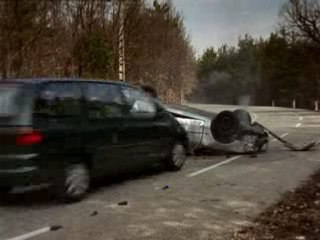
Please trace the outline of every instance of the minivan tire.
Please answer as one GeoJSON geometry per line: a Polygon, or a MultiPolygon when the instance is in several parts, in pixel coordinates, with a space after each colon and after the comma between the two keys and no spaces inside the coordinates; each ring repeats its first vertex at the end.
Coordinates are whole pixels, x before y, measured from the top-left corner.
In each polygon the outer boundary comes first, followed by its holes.
{"type": "Polygon", "coordinates": [[[58,191],[57,192],[59,198],[64,202],[76,202],[82,200],[86,195],[89,189],[90,185],[90,175],[89,170],[86,164],[79,163],[77,164],[71,164],[65,169],[63,178],[61,182],[58,186],[56,186],[58,191]]]}
{"type": "Polygon", "coordinates": [[[184,165],[186,160],[186,150],[184,145],[180,143],[175,143],[172,147],[169,155],[166,161],[166,168],[170,171],[177,171],[181,169],[184,165]]]}

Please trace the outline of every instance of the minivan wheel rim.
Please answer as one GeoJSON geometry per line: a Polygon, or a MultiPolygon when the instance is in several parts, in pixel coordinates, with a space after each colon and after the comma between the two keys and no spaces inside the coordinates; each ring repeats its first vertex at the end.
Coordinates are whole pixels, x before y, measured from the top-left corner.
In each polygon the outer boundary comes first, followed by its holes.
{"type": "Polygon", "coordinates": [[[66,193],[70,196],[74,197],[78,197],[83,195],[85,194],[89,187],[89,175],[87,170],[82,167],[77,167],[75,168],[69,169],[66,180],[66,193]]]}
{"type": "Polygon", "coordinates": [[[173,150],[172,157],[173,162],[175,165],[176,166],[181,166],[184,162],[186,156],[185,155],[185,151],[183,146],[181,145],[176,145],[173,150]]]}

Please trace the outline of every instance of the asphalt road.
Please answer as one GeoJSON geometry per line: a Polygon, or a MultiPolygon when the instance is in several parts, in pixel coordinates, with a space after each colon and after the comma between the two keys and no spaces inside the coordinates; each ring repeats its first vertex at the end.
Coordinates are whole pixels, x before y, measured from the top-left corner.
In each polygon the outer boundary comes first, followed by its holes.
{"type": "MultiPolygon", "coordinates": [[[[227,239],[233,231],[250,223],[256,215],[265,208],[279,199],[284,192],[292,190],[320,167],[319,150],[307,152],[292,152],[287,150],[278,142],[272,141],[268,152],[255,157],[249,156],[211,156],[191,157],[184,168],[178,173],[154,171],[127,179],[109,182],[94,189],[87,199],[79,203],[68,205],[59,204],[46,198],[46,193],[37,193],[18,196],[1,196],[0,203],[0,240],[14,239],[57,240],[67,239],[72,240],[94,240],[187,239],[227,239]],[[56,231],[50,231],[47,226],[58,225],[63,227],[56,231]],[[117,204],[122,201],[127,201],[128,205],[122,206],[117,204]]],[[[253,117],[287,139],[297,143],[303,143],[320,138],[320,117],[318,113],[302,110],[254,107],[249,109],[253,117]]],[[[201,105],[194,106],[212,111],[225,110],[226,106],[201,105]]]]}

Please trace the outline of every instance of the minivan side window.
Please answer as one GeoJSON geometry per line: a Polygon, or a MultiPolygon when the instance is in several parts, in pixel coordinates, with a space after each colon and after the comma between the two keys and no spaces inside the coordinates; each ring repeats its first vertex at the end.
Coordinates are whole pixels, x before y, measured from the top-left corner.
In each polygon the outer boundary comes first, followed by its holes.
{"type": "Polygon", "coordinates": [[[123,99],[121,93],[120,88],[117,84],[101,83],[85,83],[85,97],[87,105],[88,115],[89,119],[103,119],[118,118],[122,116],[123,104],[124,106],[123,99]]]}
{"type": "Polygon", "coordinates": [[[35,102],[34,113],[44,115],[55,117],[63,117],[81,115],[81,99],[82,95],[81,88],[80,84],[76,83],[65,83],[67,82],[59,83],[48,83],[40,87],[40,91],[37,97],[35,102]]]}
{"type": "Polygon", "coordinates": [[[128,87],[123,87],[122,90],[123,95],[124,95],[126,100],[130,107],[130,111],[131,115],[133,115],[137,117],[141,116],[142,117],[154,116],[156,112],[156,106],[152,99],[146,96],[143,91],[134,88],[128,87]]]}
{"type": "Polygon", "coordinates": [[[18,113],[19,105],[17,102],[18,97],[20,92],[21,91],[20,86],[12,85],[0,85],[0,117],[7,116],[14,116],[18,113]]]}

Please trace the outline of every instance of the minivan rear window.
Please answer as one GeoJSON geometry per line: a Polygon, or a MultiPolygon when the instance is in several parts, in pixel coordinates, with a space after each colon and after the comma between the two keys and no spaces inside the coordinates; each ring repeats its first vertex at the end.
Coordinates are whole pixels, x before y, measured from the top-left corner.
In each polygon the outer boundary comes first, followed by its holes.
{"type": "Polygon", "coordinates": [[[1,118],[6,117],[12,117],[18,114],[19,112],[19,104],[18,99],[20,91],[20,89],[18,85],[0,84],[0,116],[1,118]]]}
{"type": "Polygon", "coordinates": [[[32,85],[21,83],[4,83],[0,82],[0,127],[7,126],[24,126],[32,124],[31,112],[32,108],[32,100],[33,96],[32,95],[33,91],[32,89],[32,85]]]}

